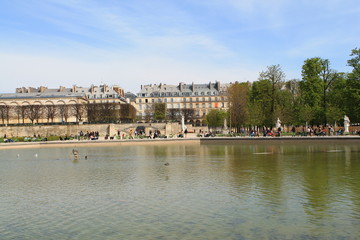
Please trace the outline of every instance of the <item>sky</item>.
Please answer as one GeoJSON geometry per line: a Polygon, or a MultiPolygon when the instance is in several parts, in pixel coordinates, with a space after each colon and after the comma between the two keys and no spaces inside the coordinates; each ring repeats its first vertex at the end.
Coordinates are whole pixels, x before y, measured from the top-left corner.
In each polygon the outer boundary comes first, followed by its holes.
{"type": "Polygon", "coordinates": [[[17,87],[34,87],[45,86],[51,88],[79,86],[86,87],[103,84],[120,86],[126,91],[136,93],[140,91],[141,85],[151,84],[206,83],[218,81],[222,83],[253,81],[258,80],[259,73],[266,70],[267,66],[279,64],[288,79],[301,79],[301,67],[306,59],[314,57],[329,59],[333,69],[343,72],[351,72],[347,64],[351,50],[360,47],[360,0],[175,0],[0,0],[0,93],[13,93],[17,87]]]}

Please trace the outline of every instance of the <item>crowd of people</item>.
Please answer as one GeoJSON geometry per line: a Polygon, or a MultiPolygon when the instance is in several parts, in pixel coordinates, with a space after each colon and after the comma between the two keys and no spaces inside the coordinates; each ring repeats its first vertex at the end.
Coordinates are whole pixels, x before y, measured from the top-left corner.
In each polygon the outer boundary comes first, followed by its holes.
{"type": "MultiPolygon", "coordinates": [[[[284,135],[289,136],[337,136],[344,135],[350,133],[345,133],[342,127],[336,129],[331,124],[326,126],[310,126],[294,127],[288,128],[285,134],[282,127],[274,128],[265,127],[259,128],[248,128],[250,129],[241,128],[240,133],[228,132],[233,136],[241,135],[239,136],[261,137],[259,136],[268,137],[279,137],[284,135]]],[[[164,138],[168,138],[157,129],[149,129],[146,134],[145,128],[135,128],[128,131],[123,131],[117,130],[117,137],[115,132],[114,136],[104,135],[105,140],[109,139],[111,140],[115,138],[120,139],[124,139],[145,138],[149,139],[164,138]]],[[[87,131],[85,132],[81,131],[75,136],[58,136],[60,141],[73,139],[84,140],[98,140],[100,136],[99,131],[87,131]]],[[[24,141],[47,141],[47,138],[34,134],[34,136],[24,137],[24,141]]],[[[211,131],[210,132],[199,130],[198,137],[214,137],[218,135],[211,131]]],[[[175,136],[179,138],[187,137],[188,129],[181,131],[175,136]]],[[[4,133],[3,142],[13,142],[12,138],[8,138],[4,133]]],[[[360,135],[360,130],[353,129],[350,135],[360,135]]]]}

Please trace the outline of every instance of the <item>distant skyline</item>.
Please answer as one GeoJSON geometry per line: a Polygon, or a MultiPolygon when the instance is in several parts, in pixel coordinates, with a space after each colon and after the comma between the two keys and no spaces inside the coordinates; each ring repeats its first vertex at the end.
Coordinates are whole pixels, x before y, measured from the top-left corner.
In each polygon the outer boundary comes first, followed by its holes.
{"type": "Polygon", "coordinates": [[[33,87],[46,86],[50,88],[77,86],[87,87],[93,84],[119,85],[126,91],[137,93],[141,85],[165,83],[166,84],[195,83],[249,81],[257,80],[260,72],[270,65],[279,64],[286,75],[286,79],[301,78],[301,68],[306,58],[319,57],[329,59],[333,68],[339,71],[348,72],[352,69],[346,65],[351,50],[360,46],[360,0],[305,0],[297,1],[275,0],[171,0],[167,1],[125,0],[120,1],[108,0],[38,0],[33,1],[13,0],[0,0],[0,93],[13,93],[17,87],[33,87]]]}

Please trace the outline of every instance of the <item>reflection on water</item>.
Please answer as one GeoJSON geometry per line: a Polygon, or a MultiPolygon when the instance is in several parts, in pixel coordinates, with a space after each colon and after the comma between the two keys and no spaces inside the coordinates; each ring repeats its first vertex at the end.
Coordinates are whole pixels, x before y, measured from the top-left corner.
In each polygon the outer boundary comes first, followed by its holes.
{"type": "Polygon", "coordinates": [[[0,160],[0,239],[255,239],[360,239],[360,146],[356,144],[244,144],[234,143],[198,145],[183,143],[176,145],[158,145],[79,148],[79,161],[73,162],[72,148],[17,149],[1,151],[0,160]]]}

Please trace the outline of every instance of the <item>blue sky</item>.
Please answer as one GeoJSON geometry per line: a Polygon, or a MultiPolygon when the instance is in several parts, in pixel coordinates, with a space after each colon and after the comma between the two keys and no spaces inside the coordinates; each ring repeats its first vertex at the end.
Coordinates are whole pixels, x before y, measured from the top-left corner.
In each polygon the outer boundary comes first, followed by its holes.
{"type": "Polygon", "coordinates": [[[42,85],[54,88],[60,86],[70,87],[74,84],[81,86],[99,85],[103,83],[110,85],[119,85],[127,91],[138,92],[141,84],[161,83],[176,84],[180,82],[195,83],[247,81],[257,81],[260,72],[270,65],[280,64],[288,79],[301,78],[301,66],[306,58],[317,57],[329,59],[334,69],[346,72],[351,70],[346,64],[352,49],[360,46],[360,0],[352,0],[227,0],[70,0],[0,0],[0,92],[14,92],[16,87],[29,86],[37,87],[42,85]]]}

